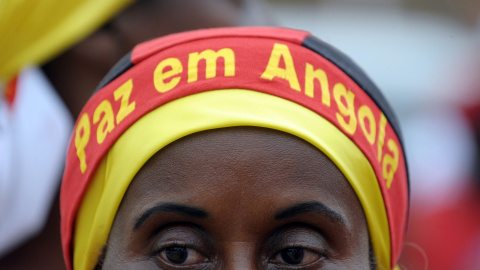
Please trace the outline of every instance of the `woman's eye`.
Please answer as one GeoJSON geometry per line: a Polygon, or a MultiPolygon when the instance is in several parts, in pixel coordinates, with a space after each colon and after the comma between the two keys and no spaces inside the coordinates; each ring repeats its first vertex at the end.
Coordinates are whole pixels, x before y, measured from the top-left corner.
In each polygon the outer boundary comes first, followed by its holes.
{"type": "Polygon", "coordinates": [[[274,256],[274,257],[271,261],[272,263],[276,263],[292,265],[307,265],[316,261],[323,257],[319,254],[313,251],[302,248],[293,247],[287,248],[282,250],[274,256]]]}
{"type": "Polygon", "coordinates": [[[172,264],[185,265],[197,264],[201,263],[208,262],[208,258],[199,252],[194,249],[186,247],[180,246],[170,246],[163,249],[159,254],[162,259],[172,264]]]}

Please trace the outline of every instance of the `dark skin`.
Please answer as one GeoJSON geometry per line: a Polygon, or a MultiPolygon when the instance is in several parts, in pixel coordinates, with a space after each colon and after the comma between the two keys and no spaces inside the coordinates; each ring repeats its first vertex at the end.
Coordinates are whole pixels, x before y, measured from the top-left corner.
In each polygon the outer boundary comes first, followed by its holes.
{"type": "Polygon", "coordinates": [[[169,145],[153,156],[141,169],[132,181],[117,213],[106,248],[103,269],[293,269],[370,269],[369,250],[369,236],[365,216],[355,193],[339,169],[319,150],[305,141],[289,134],[273,130],[251,127],[236,127],[206,131],[188,136],[169,145]]]}

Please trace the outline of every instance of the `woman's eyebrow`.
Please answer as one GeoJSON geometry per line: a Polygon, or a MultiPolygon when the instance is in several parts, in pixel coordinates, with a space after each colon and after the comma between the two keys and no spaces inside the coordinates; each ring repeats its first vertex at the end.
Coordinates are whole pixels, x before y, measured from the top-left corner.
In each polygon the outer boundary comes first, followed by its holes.
{"type": "Polygon", "coordinates": [[[285,219],[293,217],[304,213],[311,212],[315,212],[329,218],[331,222],[335,223],[341,226],[347,225],[344,219],[341,215],[324,204],[320,202],[314,201],[309,202],[305,202],[296,204],[285,208],[279,211],[274,215],[274,219],[278,220],[281,219],[285,219]]]}
{"type": "Polygon", "coordinates": [[[208,217],[208,213],[198,208],[191,206],[184,205],[172,203],[163,203],[146,210],[136,221],[133,230],[138,230],[140,226],[144,223],[149,216],[155,213],[163,212],[174,213],[185,216],[195,218],[199,218],[203,219],[208,217]]]}

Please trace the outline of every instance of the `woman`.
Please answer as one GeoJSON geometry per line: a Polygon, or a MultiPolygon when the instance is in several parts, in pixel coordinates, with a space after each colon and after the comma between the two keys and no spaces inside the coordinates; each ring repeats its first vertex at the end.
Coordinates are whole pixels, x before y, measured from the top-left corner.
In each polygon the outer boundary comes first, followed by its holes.
{"type": "Polygon", "coordinates": [[[64,254],[69,269],[253,269],[395,269],[404,239],[408,209],[408,183],[404,156],[397,122],[390,108],[375,86],[348,58],[306,32],[275,28],[227,28],[182,33],[140,44],[117,64],[100,84],[98,91],[85,106],[77,122],[69,150],[61,193],[62,235],[64,254]]]}

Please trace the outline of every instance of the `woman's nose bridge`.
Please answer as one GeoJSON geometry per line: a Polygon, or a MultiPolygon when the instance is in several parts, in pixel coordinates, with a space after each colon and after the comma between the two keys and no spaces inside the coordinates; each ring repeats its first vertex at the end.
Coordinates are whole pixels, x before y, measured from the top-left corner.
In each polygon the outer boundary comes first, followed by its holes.
{"type": "Polygon", "coordinates": [[[222,265],[221,270],[255,270],[259,269],[259,264],[263,264],[261,263],[262,257],[258,254],[258,250],[254,242],[229,242],[224,242],[224,250],[223,254],[224,256],[222,265]]]}

